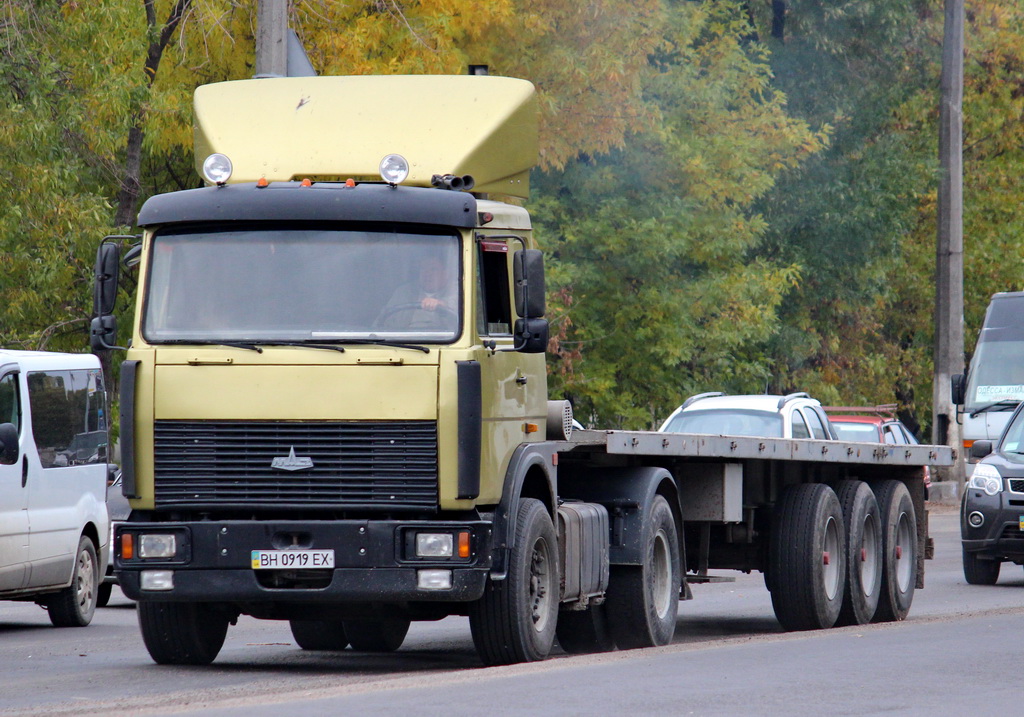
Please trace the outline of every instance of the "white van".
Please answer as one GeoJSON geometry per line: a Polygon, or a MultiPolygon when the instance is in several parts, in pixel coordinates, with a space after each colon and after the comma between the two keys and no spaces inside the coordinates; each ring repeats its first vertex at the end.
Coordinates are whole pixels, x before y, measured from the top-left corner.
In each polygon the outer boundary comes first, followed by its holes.
{"type": "MultiPolygon", "coordinates": [[[[962,429],[965,455],[972,464],[977,462],[977,458],[970,457],[970,448],[976,440],[998,441],[1014,410],[1024,397],[1024,292],[1003,292],[992,295],[967,374],[952,377],[952,399],[955,404],[962,405],[962,429]]],[[[968,465],[966,477],[970,477],[974,465],[968,465]]]]}
{"type": "Polygon", "coordinates": [[[109,552],[109,530],[106,504],[108,421],[100,361],[94,355],[0,350],[0,599],[30,600],[46,607],[55,626],[87,626],[92,619],[109,552]]]}

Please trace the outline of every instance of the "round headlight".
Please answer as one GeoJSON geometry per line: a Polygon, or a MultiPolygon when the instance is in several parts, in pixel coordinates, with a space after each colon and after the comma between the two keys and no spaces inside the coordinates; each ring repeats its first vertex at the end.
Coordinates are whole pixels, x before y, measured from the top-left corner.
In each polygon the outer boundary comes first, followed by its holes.
{"type": "Polygon", "coordinates": [[[225,155],[219,153],[215,153],[208,156],[203,163],[203,174],[207,181],[214,184],[221,185],[227,182],[231,175],[233,168],[230,159],[225,155]]]}
{"type": "Polygon", "coordinates": [[[967,487],[982,490],[988,495],[995,495],[1001,491],[1003,487],[1003,482],[1000,474],[998,470],[995,466],[983,463],[978,463],[975,467],[967,487]]]}
{"type": "Polygon", "coordinates": [[[386,182],[393,185],[399,184],[407,178],[409,173],[409,165],[406,159],[400,155],[396,154],[391,154],[384,157],[381,161],[379,167],[381,178],[386,182]]]}

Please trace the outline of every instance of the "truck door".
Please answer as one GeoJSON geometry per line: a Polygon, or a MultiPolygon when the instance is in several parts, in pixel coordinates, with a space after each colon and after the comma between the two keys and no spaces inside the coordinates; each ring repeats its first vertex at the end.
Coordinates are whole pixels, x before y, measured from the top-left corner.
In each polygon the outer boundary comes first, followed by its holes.
{"type": "Polygon", "coordinates": [[[29,588],[66,583],[71,573],[83,529],[97,502],[105,500],[107,436],[101,375],[98,369],[30,371],[27,375],[30,432],[32,443],[27,456],[30,467],[27,484],[29,521],[31,526],[29,549],[30,567],[29,588]]]}
{"type": "MultiPolygon", "coordinates": [[[[27,467],[25,453],[22,446],[14,459],[0,460],[0,592],[25,586],[27,571],[29,530],[26,491],[23,486],[23,472],[27,467]]],[[[0,423],[12,423],[18,431],[23,446],[25,441],[22,423],[22,396],[19,383],[19,367],[15,364],[0,365],[0,423]]]]}

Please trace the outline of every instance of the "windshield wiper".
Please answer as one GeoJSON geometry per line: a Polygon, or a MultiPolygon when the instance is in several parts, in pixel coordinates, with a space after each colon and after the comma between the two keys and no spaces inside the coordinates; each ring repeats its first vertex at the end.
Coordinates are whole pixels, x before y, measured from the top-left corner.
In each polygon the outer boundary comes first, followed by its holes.
{"type": "Polygon", "coordinates": [[[199,345],[224,346],[256,351],[258,353],[262,353],[263,349],[259,346],[250,342],[245,342],[222,340],[201,340],[184,339],[165,342],[171,344],[199,345]]]}
{"type": "Polygon", "coordinates": [[[1013,410],[1020,402],[1019,400],[1011,399],[1004,399],[999,401],[984,405],[969,413],[970,417],[973,418],[982,413],[992,411],[1006,411],[1013,410]]]}
{"type": "Polygon", "coordinates": [[[263,346],[290,346],[328,350],[332,350],[344,353],[346,348],[338,345],[316,343],[301,341],[263,341],[259,342],[263,346]]]}
{"type": "Polygon", "coordinates": [[[424,353],[429,353],[430,349],[425,346],[405,343],[382,339],[344,339],[343,342],[347,344],[366,345],[376,345],[420,351],[424,353]]]}

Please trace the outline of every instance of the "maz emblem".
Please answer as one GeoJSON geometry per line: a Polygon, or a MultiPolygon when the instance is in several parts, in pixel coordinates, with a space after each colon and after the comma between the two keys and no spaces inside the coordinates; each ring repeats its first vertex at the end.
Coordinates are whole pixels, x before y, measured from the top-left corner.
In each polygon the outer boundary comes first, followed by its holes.
{"type": "Polygon", "coordinates": [[[292,446],[287,457],[274,457],[270,466],[274,469],[289,471],[295,471],[312,468],[314,464],[310,457],[297,457],[295,451],[294,446],[292,446]]]}

